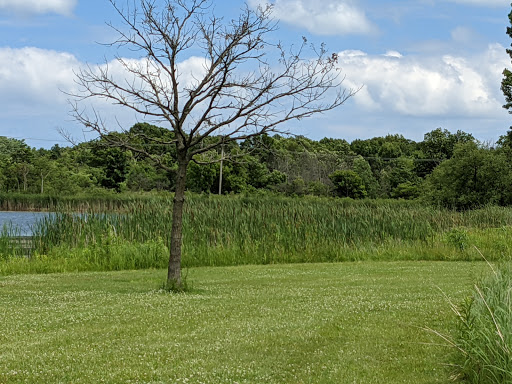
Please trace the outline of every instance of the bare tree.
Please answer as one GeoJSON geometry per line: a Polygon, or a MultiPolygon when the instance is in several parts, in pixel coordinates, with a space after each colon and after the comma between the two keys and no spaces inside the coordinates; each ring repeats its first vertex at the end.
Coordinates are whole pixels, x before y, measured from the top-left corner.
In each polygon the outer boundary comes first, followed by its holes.
{"type": "Polygon", "coordinates": [[[142,118],[164,126],[174,133],[172,141],[160,141],[156,138],[145,137],[156,144],[175,145],[178,165],[172,219],[170,253],[167,281],[172,286],[181,286],[182,211],[184,207],[187,167],[199,154],[210,151],[230,142],[242,140],[270,132],[277,132],[279,126],[288,121],[301,119],[339,107],[357,91],[341,88],[343,80],[337,68],[337,55],[328,53],[323,45],[315,49],[304,37],[298,45],[287,49],[270,37],[277,29],[277,24],[272,18],[272,6],[255,9],[245,6],[237,19],[227,21],[214,15],[212,3],[207,0],[128,0],[122,5],[116,0],[109,0],[123,21],[123,29],[109,24],[118,34],[118,39],[110,46],[120,49],[128,48],[140,52],[140,61],[125,59],[118,53],[116,59],[128,76],[122,79],[117,78],[107,63],[98,68],[89,67],[77,73],[77,82],[81,88],[72,101],[74,117],[86,127],[107,138],[113,143],[147,156],[161,166],[166,167],[159,157],[150,153],[133,141],[116,139],[119,135],[108,135],[109,128],[95,111],[88,113],[81,101],[90,98],[103,98],[127,108],[142,118]],[[201,57],[201,65],[198,71],[192,73],[185,62],[192,57],[201,57]]]}

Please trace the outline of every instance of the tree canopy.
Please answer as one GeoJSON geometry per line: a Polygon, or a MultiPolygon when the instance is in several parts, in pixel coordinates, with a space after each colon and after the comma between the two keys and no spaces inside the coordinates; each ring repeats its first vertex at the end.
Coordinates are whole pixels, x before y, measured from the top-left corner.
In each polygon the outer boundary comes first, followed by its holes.
{"type": "MultiPolygon", "coordinates": [[[[298,136],[292,137],[264,135],[229,144],[224,147],[225,158],[222,182],[222,193],[276,193],[301,196],[307,195],[361,198],[426,199],[434,204],[463,209],[489,204],[509,205],[511,197],[508,192],[511,179],[512,149],[506,134],[494,147],[479,144],[470,134],[460,131],[453,134],[440,128],[425,134],[424,140],[419,142],[391,135],[385,137],[354,140],[351,144],[341,139],[325,138],[317,141],[298,136]],[[342,192],[336,174],[357,176],[350,179],[357,189],[342,192]],[[476,179],[467,173],[476,167],[476,179]]],[[[173,132],[145,123],[135,125],[126,132],[117,134],[120,140],[137,137],[147,150],[159,156],[166,164],[166,169],[160,167],[147,157],[122,147],[111,147],[109,136],[70,147],[55,146],[50,149],[29,148],[22,140],[0,138],[0,143],[5,149],[0,157],[0,192],[36,193],[54,195],[84,193],[170,191],[176,191],[177,156],[173,145],[158,145],[144,139],[145,134],[162,135],[167,141],[173,132]]],[[[196,193],[218,193],[220,178],[220,162],[201,164],[200,157],[198,162],[191,162],[186,175],[186,189],[196,193]]],[[[205,160],[221,157],[221,147],[203,155],[205,160]]]]}

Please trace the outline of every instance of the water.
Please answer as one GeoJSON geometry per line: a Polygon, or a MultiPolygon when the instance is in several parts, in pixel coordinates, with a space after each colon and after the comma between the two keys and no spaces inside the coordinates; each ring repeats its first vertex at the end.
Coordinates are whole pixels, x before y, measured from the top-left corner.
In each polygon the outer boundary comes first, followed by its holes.
{"type": "Polygon", "coordinates": [[[31,236],[32,232],[31,227],[37,220],[50,215],[46,212],[12,212],[0,211],[0,230],[4,225],[8,226],[12,224],[13,228],[17,228],[20,230],[15,234],[22,236],[31,236]]]}

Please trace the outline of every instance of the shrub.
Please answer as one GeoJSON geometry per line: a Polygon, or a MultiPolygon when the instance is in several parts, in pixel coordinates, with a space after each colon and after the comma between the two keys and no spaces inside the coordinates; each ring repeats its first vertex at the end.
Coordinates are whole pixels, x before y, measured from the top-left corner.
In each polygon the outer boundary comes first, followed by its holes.
{"type": "Polygon", "coordinates": [[[356,199],[359,198],[363,198],[367,196],[366,188],[360,176],[355,172],[351,170],[338,170],[328,176],[334,185],[334,191],[337,196],[342,197],[348,197],[356,199]]]}

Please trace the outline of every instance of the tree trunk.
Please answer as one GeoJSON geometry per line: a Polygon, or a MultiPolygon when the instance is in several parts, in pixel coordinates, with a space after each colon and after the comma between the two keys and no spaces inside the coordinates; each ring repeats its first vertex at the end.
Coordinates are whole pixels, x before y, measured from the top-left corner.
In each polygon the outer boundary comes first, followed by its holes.
{"type": "Polygon", "coordinates": [[[182,284],[181,277],[181,259],[182,237],[182,226],[183,210],[185,199],[186,174],[189,161],[186,156],[178,157],[178,166],[175,192],[172,216],[172,225],[171,234],[170,255],[169,260],[167,282],[169,287],[173,287],[180,288],[182,284]]]}

